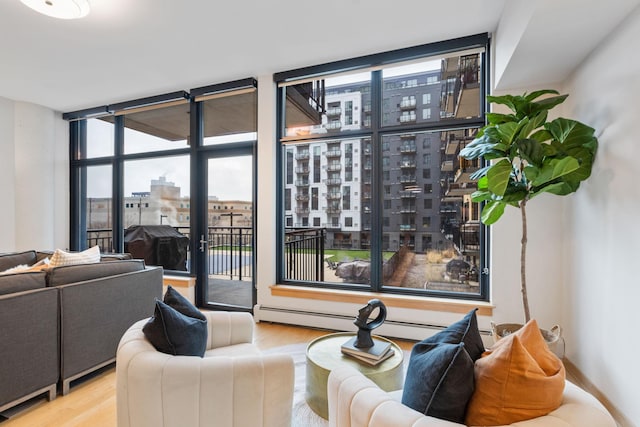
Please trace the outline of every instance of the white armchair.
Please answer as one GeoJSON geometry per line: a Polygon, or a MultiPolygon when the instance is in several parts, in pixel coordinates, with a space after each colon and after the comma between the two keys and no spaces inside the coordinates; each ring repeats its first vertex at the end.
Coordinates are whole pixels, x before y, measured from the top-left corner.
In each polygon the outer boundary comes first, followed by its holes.
{"type": "Polygon", "coordinates": [[[117,404],[117,415],[118,427],[174,427],[231,426],[281,427],[290,425],[294,382],[294,368],[292,356],[286,355],[262,355],[253,342],[254,319],[249,313],[204,312],[208,322],[208,335],[207,350],[203,358],[195,356],[175,356],[159,352],[145,338],[142,329],[147,320],[138,321],[128,329],[119,343],[116,360],[117,404]]]}
{"type": "MultiPolygon", "coordinates": [[[[459,427],[463,425],[427,416],[404,405],[400,402],[402,390],[389,393],[383,391],[370,380],[351,367],[345,367],[331,371],[328,381],[328,407],[330,427],[398,427],[402,426],[423,427],[459,427]]],[[[600,402],[591,395],[568,381],[565,387],[562,406],[546,416],[513,424],[515,426],[524,427],[574,426],[585,427],[616,427],[616,423],[600,402]]]]}

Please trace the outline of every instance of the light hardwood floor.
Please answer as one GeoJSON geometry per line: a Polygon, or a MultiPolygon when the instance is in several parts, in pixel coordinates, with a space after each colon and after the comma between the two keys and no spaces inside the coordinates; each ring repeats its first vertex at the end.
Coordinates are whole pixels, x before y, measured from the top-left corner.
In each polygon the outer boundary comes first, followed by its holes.
{"type": "MultiPolygon", "coordinates": [[[[0,423],[1,427],[116,427],[115,367],[111,366],[85,380],[72,384],[71,392],[65,396],[59,395],[55,400],[48,402],[44,399],[39,400],[35,403],[10,419],[0,423]]],[[[259,348],[263,350],[286,345],[308,342],[318,337],[334,331],[260,322],[256,325],[254,337],[254,341],[259,348]]],[[[399,340],[393,339],[403,350],[410,350],[414,343],[410,341],[399,340]]]]}

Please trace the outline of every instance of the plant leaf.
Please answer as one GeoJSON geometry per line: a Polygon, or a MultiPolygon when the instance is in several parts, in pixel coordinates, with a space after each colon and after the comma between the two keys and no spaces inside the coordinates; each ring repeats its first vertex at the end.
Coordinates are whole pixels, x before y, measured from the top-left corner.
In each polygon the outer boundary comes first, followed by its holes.
{"type": "Polygon", "coordinates": [[[519,134],[520,138],[527,138],[533,131],[541,126],[545,123],[547,116],[547,111],[543,111],[537,114],[522,127],[519,134]]]}
{"type": "Polygon", "coordinates": [[[499,196],[503,196],[506,190],[512,169],[512,163],[507,159],[502,159],[490,167],[486,174],[487,182],[489,191],[499,196]]]}
{"type": "Polygon", "coordinates": [[[544,156],[544,151],[541,143],[534,139],[519,139],[514,143],[517,147],[519,156],[528,162],[537,166],[541,168],[544,156]]]}
{"type": "Polygon", "coordinates": [[[504,211],[506,204],[500,201],[490,201],[483,207],[481,215],[481,220],[485,225],[490,225],[496,222],[502,215],[504,211]]]}
{"type": "Polygon", "coordinates": [[[470,175],[470,179],[476,181],[480,178],[486,175],[486,173],[491,166],[489,165],[490,166],[486,166],[479,169],[470,175]]]}
{"type": "Polygon", "coordinates": [[[473,202],[480,202],[484,201],[491,200],[492,196],[492,193],[487,190],[479,190],[477,191],[476,191],[471,194],[471,198],[473,202]]]}
{"type": "Polygon", "coordinates": [[[493,125],[498,124],[509,122],[515,122],[517,121],[516,117],[512,114],[506,114],[494,113],[488,112],[490,113],[486,113],[487,122],[493,125]]]}
{"type": "Polygon", "coordinates": [[[544,90],[540,90],[532,92],[528,94],[525,93],[524,98],[526,100],[530,102],[541,96],[545,94],[554,94],[558,95],[559,93],[558,91],[550,89],[542,89],[544,90]]]}
{"type": "Polygon", "coordinates": [[[555,159],[555,158],[545,162],[538,174],[532,183],[533,187],[539,187],[547,183],[572,172],[579,168],[579,162],[574,158],[569,156],[559,159],[555,159]]]}

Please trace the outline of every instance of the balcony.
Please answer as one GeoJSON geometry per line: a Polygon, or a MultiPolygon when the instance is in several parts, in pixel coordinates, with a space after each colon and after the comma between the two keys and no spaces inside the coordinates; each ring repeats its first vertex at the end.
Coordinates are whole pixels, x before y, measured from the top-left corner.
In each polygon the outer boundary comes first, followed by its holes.
{"type": "Polygon", "coordinates": [[[331,108],[328,108],[326,112],[327,116],[340,116],[342,112],[342,111],[341,107],[335,107],[331,108]]]}
{"type": "Polygon", "coordinates": [[[401,191],[400,194],[400,198],[403,199],[415,199],[416,197],[416,193],[412,191],[401,191]]]}
{"type": "Polygon", "coordinates": [[[299,187],[308,187],[310,184],[309,180],[296,180],[295,183],[296,186],[299,187]]]}
{"type": "Polygon", "coordinates": [[[295,172],[299,174],[308,174],[309,172],[309,167],[305,166],[303,167],[299,167],[295,168],[295,172]]]}
{"type": "Polygon", "coordinates": [[[341,192],[330,192],[326,194],[326,198],[329,200],[340,200],[342,196],[341,192]]]}
{"type": "Polygon", "coordinates": [[[309,214],[310,211],[308,207],[300,207],[295,209],[296,214],[309,214]]]}
{"type": "Polygon", "coordinates": [[[400,123],[407,123],[416,122],[417,118],[415,113],[411,113],[413,114],[404,114],[400,116],[400,123]]]}
{"type": "Polygon", "coordinates": [[[324,127],[329,130],[337,130],[341,128],[342,126],[342,124],[338,121],[333,121],[333,122],[326,123],[324,127]]]}
{"type": "Polygon", "coordinates": [[[403,168],[407,169],[408,168],[416,168],[416,161],[414,160],[405,160],[401,162],[400,167],[403,168]]]}
{"type": "Polygon", "coordinates": [[[342,181],[341,182],[341,178],[331,178],[329,179],[325,179],[324,182],[325,185],[330,186],[340,185],[342,181]]]}
{"type": "Polygon", "coordinates": [[[333,230],[342,228],[342,224],[340,223],[325,223],[321,225],[323,226],[321,227],[328,229],[333,229],[333,230]]]}
{"type": "Polygon", "coordinates": [[[334,163],[327,165],[327,171],[334,172],[341,171],[342,167],[342,164],[338,163],[334,163]]]}
{"type": "Polygon", "coordinates": [[[296,193],[295,198],[296,201],[308,201],[309,199],[309,195],[305,193],[296,193]]]}
{"type": "Polygon", "coordinates": [[[306,160],[310,158],[310,152],[308,151],[304,151],[302,152],[298,152],[295,157],[296,160],[306,160]]]}
{"type": "Polygon", "coordinates": [[[338,206],[328,206],[330,207],[325,207],[325,212],[329,214],[338,214],[341,212],[341,208],[338,206]]]}
{"type": "Polygon", "coordinates": [[[400,109],[402,110],[411,109],[415,109],[416,107],[416,100],[415,98],[413,99],[406,99],[401,101],[400,105],[400,109]]]}
{"type": "Polygon", "coordinates": [[[362,198],[365,199],[371,199],[371,193],[369,192],[365,192],[364,194],[363,192],[362,198]]]}
{"type": "Polygon", "coordinates": [[[372,163],[370,162],[366,162],[368,163],[363,164],[363,169],[366,170],[371,170],[372,167],[372,163]]]}
{"type": "Polygon", "coordinates": [[[406,184],[409,183],[416,183],[416,176],[414,175],[402,175],[400,178],[400,183],[406,184]]]}
{"type": "Polygon", "coordinates": [[[402,145],[400,148],[400,152],[403,153],[414,153],[418,150],[417,149],[415,144],[408,144],[406,145],[402,145]]]}
{"type": "Polygon", "coordinates": [[[446,160],[441,163],[441,171],[444,172],[453,172],[454,169],[453,160],[446,160]]]}
{"type": "Polygon", "coordinates": [[[410,206],[404,207],[404,206],[400,208],[400,213],[403,214],[414,214],[418,211],[417,210],[415,206],[410,206]]]}
{"type": "Polygon", "coordinates": [[[341,150],[339,149],[330,149],[324,153],[327,158],[331,158],[340,157],[341,155],[341,150]]]}
{"type": "Polygon", "coordinates": [[[401,224],[399,227],[400,231],[416,231],[416,227],[415,224],[401,224]]]}

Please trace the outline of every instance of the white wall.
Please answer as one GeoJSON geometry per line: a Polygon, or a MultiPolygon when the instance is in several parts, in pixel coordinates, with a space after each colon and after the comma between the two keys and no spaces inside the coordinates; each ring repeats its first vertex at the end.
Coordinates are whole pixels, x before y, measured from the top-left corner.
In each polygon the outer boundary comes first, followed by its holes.
{"type": "Polygon", "coordinates": [[[33,249],[49,249],[68,246],[69,191],[68,146],[68,125],[61,118],[60,114],[42,106],[0,98],[0,154],[1,158],[0,179],[4,184],[0,194],[3,205],[0,215],[0,251],[7,251],[33,249]]]}
{"type": "Polygon", "coordinates": [[[640,205],[640,189],[638,185],[640,150],[640,58],[634,52],[640,36],[640,9],[636,9],[587,59],[566,83],[565,90],[570,96],[566,104],[567,114],[595,127],[600,144],[591,178],[567,205],[565,220],[566,260],[563,310],[568,356],[578,367],[622,412],[629,420],[640,421],[639,391],[640,375],[637,359],[640,349],[635,313],[640,299],[639,272],[638,265],[640,234],[638,223],[638,209],[640,205]]]}

